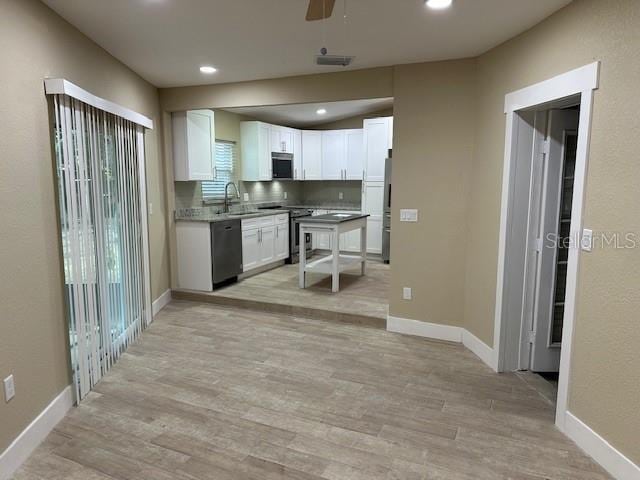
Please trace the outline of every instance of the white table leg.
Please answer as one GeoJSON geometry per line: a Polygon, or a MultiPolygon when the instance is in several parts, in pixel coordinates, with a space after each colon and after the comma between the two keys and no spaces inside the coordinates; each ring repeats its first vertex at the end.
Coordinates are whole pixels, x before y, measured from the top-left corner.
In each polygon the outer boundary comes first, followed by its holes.
{"type": "Polygon", "coordinates": [[[339,292],[339,235],[337,227],[333,229],[331,234],[332,244],[332,252],[333,256],[332,263],[332,292],[339,292]]]}
{"type": "Polygon", "coordinates": [[[305,273],[306,261],[306,248],[304,242],[305,234],[302,225],[299,225],[300,232],[299,235],[300,240],[299,259],[299,288],[305,289],[305,277],[306,271],[305,273]]]}
{"type": "Polygon", "coordinates": [[[361,270],[361,275],[364,276],[366,272],[366,266],[367,244],[367,224],[365,218],[365,222],[362,228],[360,229],[361,239],[360,243],[361,247],[361,251],[360,253],[362,257],[361,270]]]}

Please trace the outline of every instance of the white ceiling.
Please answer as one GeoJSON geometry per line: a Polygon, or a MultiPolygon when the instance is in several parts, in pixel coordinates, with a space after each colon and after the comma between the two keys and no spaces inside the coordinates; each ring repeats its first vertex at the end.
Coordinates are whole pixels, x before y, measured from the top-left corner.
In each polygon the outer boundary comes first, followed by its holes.
{"type": "Polygon", "coordinates": [[[300,128],[327,123],[351,117],[380,111],[392,108],[393,104],[393,98],[373,99],[333,102],[285,105],[246,107],[224,109],[228,111],[248,116],[254,119],[270,123],[300,128]],[[316,111],[321,108],[327,109],[327,113],[319,116],[316,111]]]}
{"type": "Polygon", "coordinates": [[[116,57],[153,84],[160,87],[218,83],[342,70],[343,67],[315,66],[314,56],[324,44],[331,54],[354,54],[357,58],[349,69],[476,56],[531,27],[572,0],[454,0],[453,6],[445,11],[433,11],[424,7],[424,0],[347,0],[348,30],[345,36],[343,17],[343,0],[337,0],[333,16],[328,22],[305,22],[307,0],[42,0],[48,5],[116,57]],[[204,64],[216,65],[220,72],[210,76],[201,74],[198,67],[204,64]],[[327,41],[323,43],[323,23],[325,23],[327,41]]]}

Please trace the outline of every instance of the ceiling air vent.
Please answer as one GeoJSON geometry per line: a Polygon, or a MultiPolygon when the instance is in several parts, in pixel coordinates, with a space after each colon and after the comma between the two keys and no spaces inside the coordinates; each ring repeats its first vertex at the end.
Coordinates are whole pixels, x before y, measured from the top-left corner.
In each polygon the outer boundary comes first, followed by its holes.
{"type": "Polygon", "coordinates": [[[316,65],[338,66],[342,66],[344,67],[349,66],[355,57],[354,56],[336,55],[316,55],[316,65]]]}

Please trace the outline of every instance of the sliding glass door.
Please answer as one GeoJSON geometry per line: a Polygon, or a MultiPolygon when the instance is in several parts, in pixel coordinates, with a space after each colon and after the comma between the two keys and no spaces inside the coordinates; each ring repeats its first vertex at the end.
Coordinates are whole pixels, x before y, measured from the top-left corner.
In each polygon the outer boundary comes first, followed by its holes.
{"type": "Polygon", "coordinates": [[[148,267],[144,173],[144,147],[142,127],[120,117],[93,107],[66,95],[53,95],[55,117],[54,136],[65,281],[69,326],[71,361],[78,402],[86,395],[151,320],[151,312],[148,267]]]}

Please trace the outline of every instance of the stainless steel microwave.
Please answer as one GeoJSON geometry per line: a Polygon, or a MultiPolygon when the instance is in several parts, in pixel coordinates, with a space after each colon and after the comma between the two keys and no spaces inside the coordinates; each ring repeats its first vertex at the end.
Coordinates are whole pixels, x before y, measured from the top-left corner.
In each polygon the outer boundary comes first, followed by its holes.
{"type": "Polygon", "coordinates": [[[276,152],[272,152],[272,179],[293,179],[293,154],[288,153],[276,152]]]}

